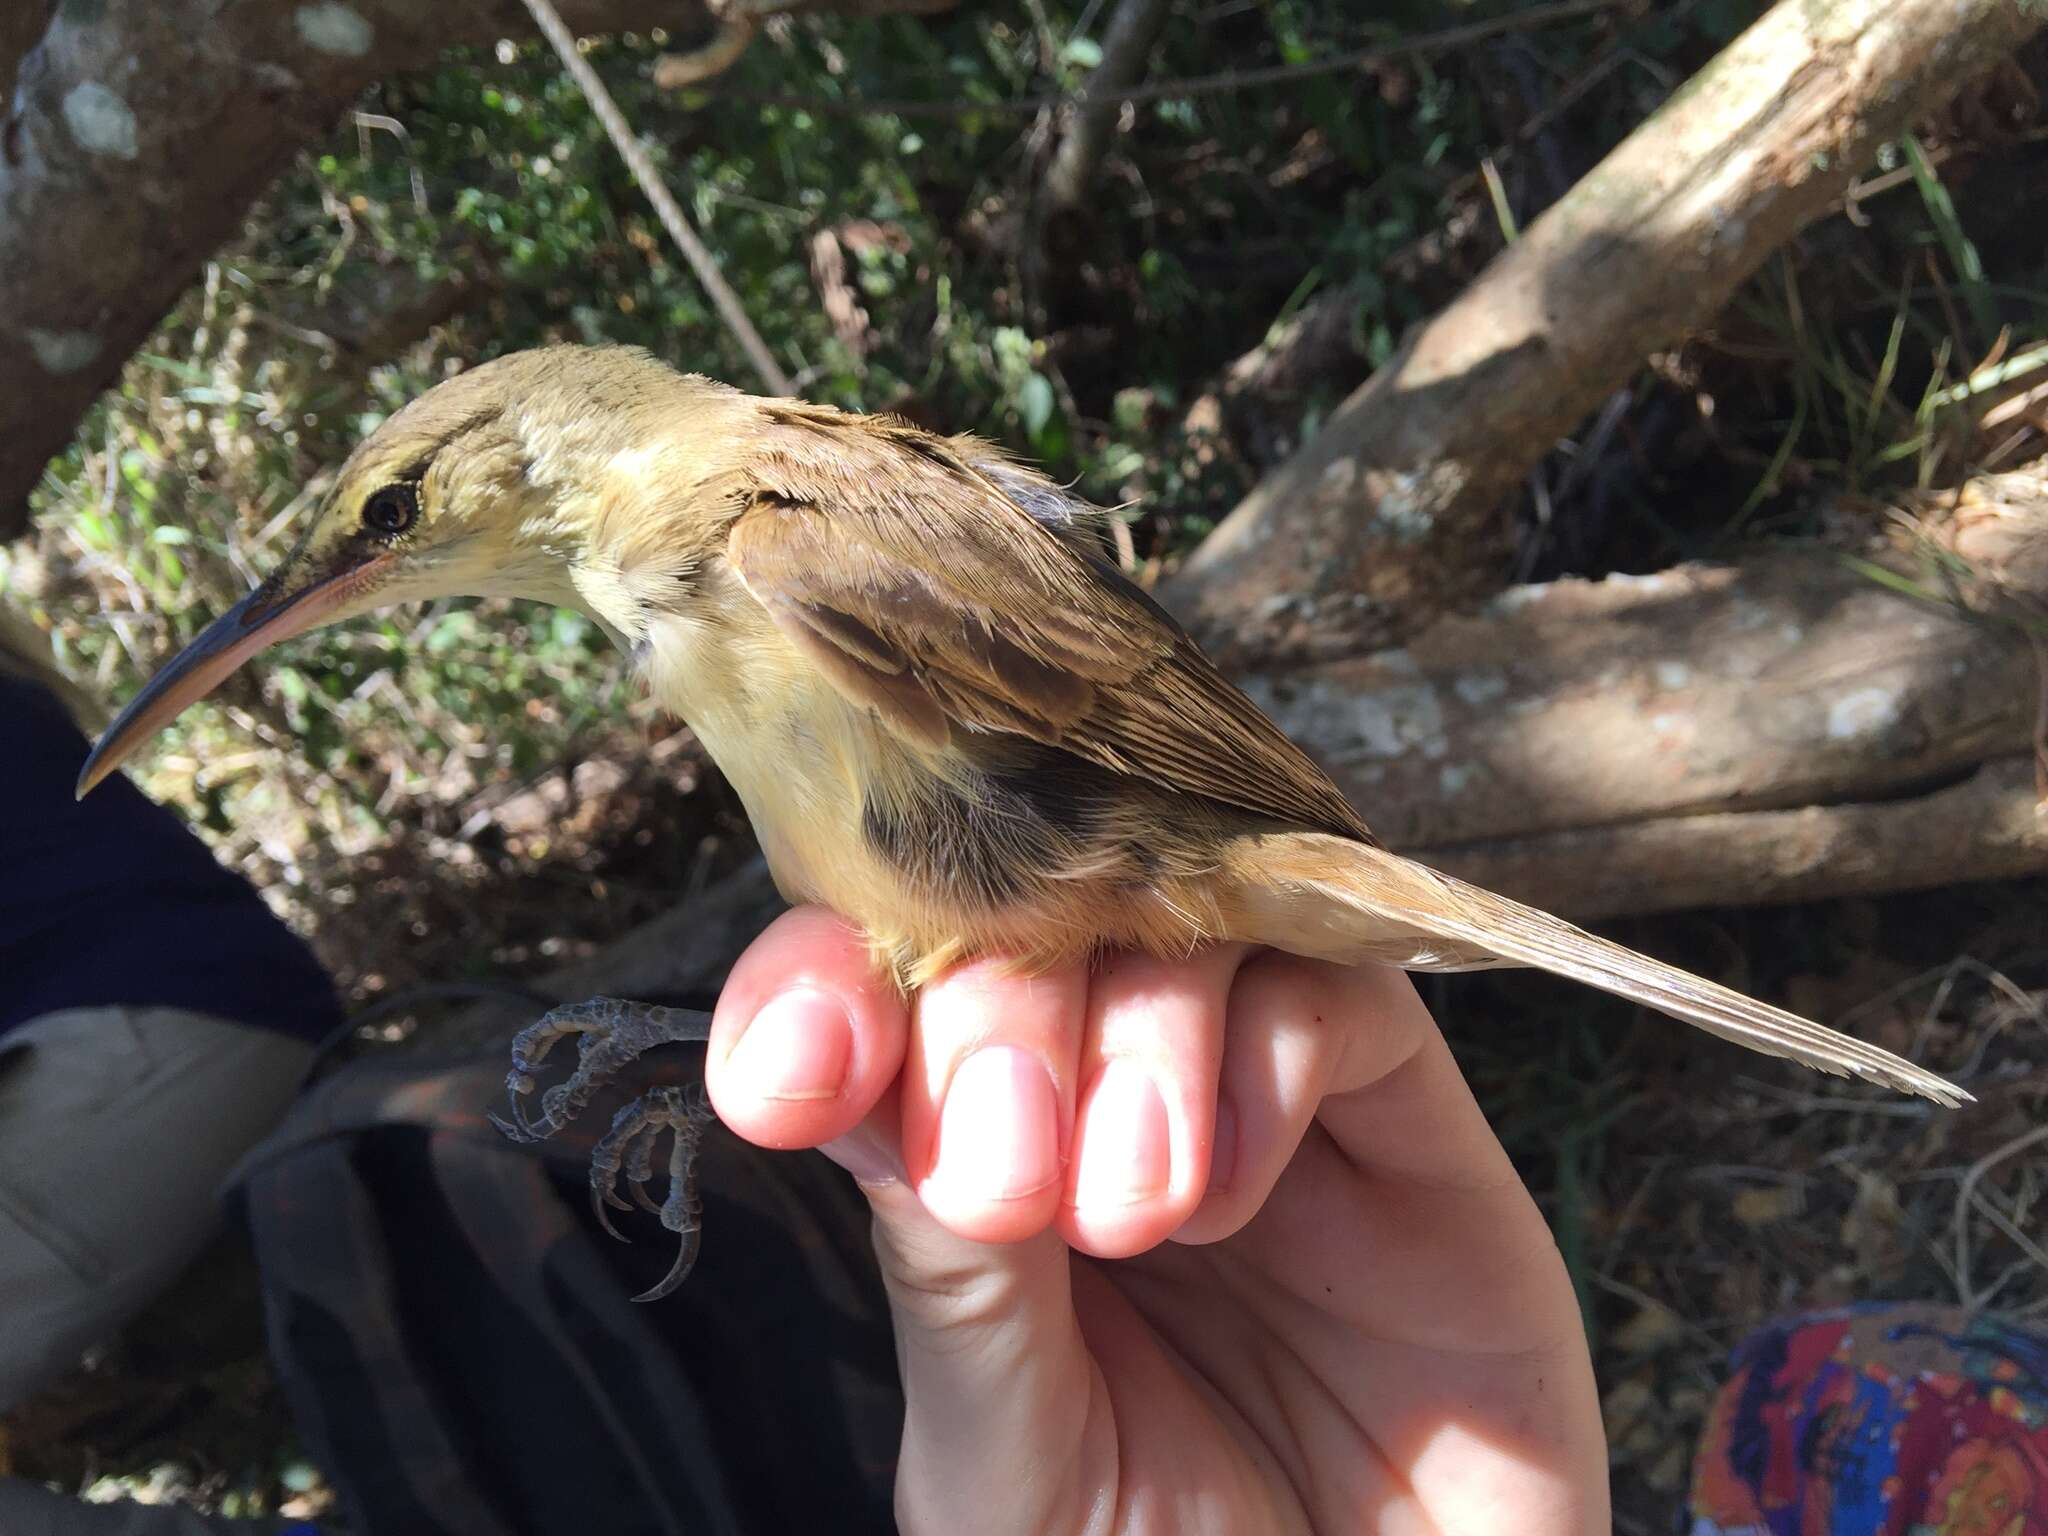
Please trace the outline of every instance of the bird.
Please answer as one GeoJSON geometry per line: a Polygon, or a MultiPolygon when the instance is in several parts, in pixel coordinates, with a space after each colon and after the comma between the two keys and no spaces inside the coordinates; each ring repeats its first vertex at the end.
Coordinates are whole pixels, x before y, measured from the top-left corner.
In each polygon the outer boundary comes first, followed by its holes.
{"type": "MultiPolygon", "coordinates": [[[[555,345],[507,354],[442,381],[390,416],[351,452],[289,556],[150,680],[101,736],[79,775],[81,796],[174,716],[274,641],[393,604],[458,595],[531,598],[585,613],[625,652],[657,702],[686,722],[739,796],[784,898],[828,906],[861,927],[880,965],[908,993],[960,961],[992,955],[1028,973],[1118,948],[1179,957],[1215,941],[1241,941],[1321,960],[1432,971],[1535,966],[1614,993],[1756,1050],[1956,1106],[1968,1093],[1898,1055],[1651,958],[1386,849],[1330,778],[1206,657],[1180,623],[1106,557],[1100,511],[986,441],[796,399],[757,397],[624,346],[555,345]]],[[[580,1030],[607,1034],[611,1056],[633,1047],[615,1007],[557,1020],[516,1054],[515,1093],[552,1040],[580,1030]]]]}

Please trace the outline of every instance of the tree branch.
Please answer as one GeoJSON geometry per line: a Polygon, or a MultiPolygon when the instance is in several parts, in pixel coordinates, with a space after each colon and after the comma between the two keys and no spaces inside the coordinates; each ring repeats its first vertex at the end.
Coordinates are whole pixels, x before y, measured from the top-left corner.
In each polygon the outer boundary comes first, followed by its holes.
{"type": "Polygon", "coordinates": [[[1121,93],[1143,77],[1152,49],[1171,11],[1169,0],[1120,0],[1105,31],[1100,61],[1077,94],[1066,129],[1045,172],[1041,187],[1044,210],[1049,214],[1071,211],[1080,205],[1107,145],[1123,103],[1121,93]]]}
{"type": "Polygon", "coordinates": [[[690,266],[728,330],[740,346],[768,393],[785,397],[794,391],[712,256],[677,203],[599,76],[577,49],[575,40],[550,0],[522,0],[537,25],[591,107],[664,228],[690,266]]]}
{"type": "Polygon", "coordinates": [[[1426,325],[1218,528],[1167,591],[1167,599],[1223,657],[1345,654],[1396,641],[1430,616],[1478,598],[1499,581],[1506,540],[1500,505],[1536,462],[1654,351],[1710,320],[1769,254],[1831,206],[1877,148],[2028,37],[2048,12],[2001,0],[1782,0],[1501,254],[1461,297],[1426,325]]]}

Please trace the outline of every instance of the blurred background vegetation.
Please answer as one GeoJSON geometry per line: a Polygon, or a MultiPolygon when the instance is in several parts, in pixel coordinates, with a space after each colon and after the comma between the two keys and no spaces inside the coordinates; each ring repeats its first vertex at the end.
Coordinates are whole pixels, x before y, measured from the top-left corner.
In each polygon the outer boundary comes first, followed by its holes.
{"type": "MultiPolygon", "coordinates": [[[[1377,361],[1764,8],[1744,0],[1590,8],[1445,53],[1225,91],[1200,84],[1218,71],[1313,62],[1508,12],[1513,4],[1183,0],[1148,77],[1194,83],[1126,108],[1085,217],[1041,222],[1030,193],[1049,127],[1037,98],[1072,90],[1099,59],[1103,4],[1037,0],[934,17],[772,22],[734,70],[698,90],[658,90],[659,31],[587,48],[776,356],[809,397],[996,437],[1119,512],[1125,561],[1148,580],[1185,551],[1377,361]],[[1251,401],[1231,398],[1229,368],[1312,310],[1340,334],[1310,378],[1251,401]]],[[[36,493],[32,535],[0,553],[0,592],[50,634],[66,667],[114,703],[269,567],[356,437],[451,368],[551,338],[638,343],[681,367],[752,385],[751,374],[552,53],[540,41],[505,42],[380,85],[258,208],[86,422],[36,493]]],[[[745,824],[679,729],[655,717],[594,628],[576,615],[506,603],[445,603],[299,639],[178,722],[140,772],[313,935],[358,1002],[425,980],[524,974],[585,951],[741,857],[745,824]]],[[[1519,578],[1642,570],[1816,531],[1829,490],[1940,484],[2039,442],[2024,415],[1989,424],[1966,408],[1986,369],[2048,377],[2047,141],[2008,126],[2048,72],[2034,57],[1887,156],[1848,207],[1770,263],[1712,331],[1657,359],[1529,483],[1519,514],[1519,578]]],[[[1582,1273],[1615,1274],[1610,1248],[1650,1218],[1601,1192],[1609,1155],[1650,1151],[1688,1090],[1596,1042],[1584,998],[1518,982],[1530,1032],[1460,1046],[1582,1273]]],[[[1587,1285],[1611,1379],[1629,1380],[1627,1348],[1684,1347],[1685,1401],[1658,1375],[1641,1410],[1654,1430],[1617,1453],[1666,1493],[1729,1322],[1771,1302],[1775,1271],[1683,1318],[1587,1285]]],[[[1841,1008],[1950,957],[2006,913],[1977,896],[1941,916],[1878,902],[1773,919],[1773,975],[1839,974],[1849,955],[1889,954],[1897,968],[1860,971],[1841,1008]]],[[[1712,965],[1749,931],[1725,914],[1674,935],[1712,965]]],[[[275,1502],[277,1469],[222,1471],[215,1482],[275,1502]]]]}

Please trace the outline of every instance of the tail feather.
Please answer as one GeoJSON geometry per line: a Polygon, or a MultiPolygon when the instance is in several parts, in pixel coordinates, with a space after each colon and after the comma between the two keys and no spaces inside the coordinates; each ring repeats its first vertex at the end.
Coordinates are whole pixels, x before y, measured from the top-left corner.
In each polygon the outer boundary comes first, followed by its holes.
{"type": "Polygon", "coordinates": [[[1962,1088],[1890,1052],[1593,935],[1554,916],[1449,877],[1379,848],[1329,836],[1297,834],[1285,838],[1291,855],[1275,873],[1371,919],[1357,935],[1361,950],[1383,950],[1389,934],[1418,931],[1449,943],[1438,955],[1419,945],[1411,969],[1466,968],[1485,955],[1551,971],[1652,1007],[1745,1046],[1836,1075],[1860,1078],[1954,1107],[1972,1098],[1962,1088]]]}

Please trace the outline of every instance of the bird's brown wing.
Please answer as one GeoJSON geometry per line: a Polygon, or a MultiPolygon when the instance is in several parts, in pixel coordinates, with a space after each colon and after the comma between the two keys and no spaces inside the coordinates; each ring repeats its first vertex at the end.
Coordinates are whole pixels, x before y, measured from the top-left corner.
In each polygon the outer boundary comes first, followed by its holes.
{"type": "Polygon", "coordinates": [[[749,457],[750,503],[730,531],[727,559],[748,590],[844,691],[909,739],[937,747],[964,732],[1009,734],[1058,747],[1096,765],[1301,827],[1369,840],[1363,822],[1318,767],[1219,673],[1164,611],[1082,544],[1064,524],[1087,509],[1041,478],[968,441],[944,439],[870,419],[791,406],[778,412],[749,457]]]}

